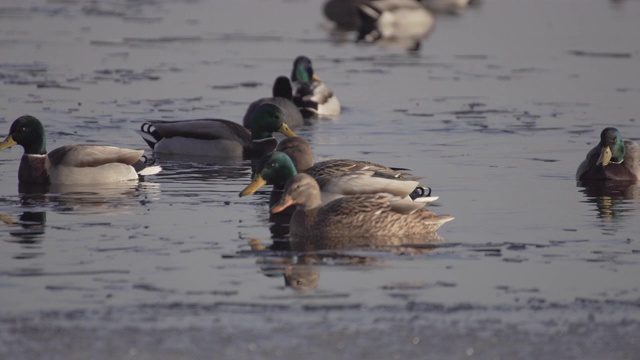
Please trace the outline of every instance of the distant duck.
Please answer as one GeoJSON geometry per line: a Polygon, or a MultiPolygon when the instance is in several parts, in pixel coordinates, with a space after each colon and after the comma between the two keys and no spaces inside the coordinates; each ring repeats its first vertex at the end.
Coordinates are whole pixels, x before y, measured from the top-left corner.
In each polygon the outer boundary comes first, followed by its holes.
{"type": "Polygon", "coordinates": [[[20,117],[14,121],[6,138],[0,145],[0,150],[16,145],[20,145],[25,149],[21,160],[18,175],[20,183],[39,184],[64,184],[71,185],[111,183],[139,179],[139,176],[150,175],[157,173],[162,169],[158,166],[148,166],[143,159],[144,150],[134,150],[110,146],[90,145],[68,145],[57,148],[47,154],[45,129],[41,122],[33,116],[26,115],[20,117]]]}
{"type": "Polygon", "coordinates": [[[271,209],[272,213],[278,213],[292,205],[296,205],[296,209],[293,214],[290,221],[290,234],[293,239],[317,240],[340,239],[345,242],[349,242],[351,238],[372,239],[379,237],[394,237],[399,239],[415,236],[425,236],[435,231],[445,223],[455,218],[449,215],[437,215],[423,208],[424,204],[418,203],[384,194],[372,195],[359,195],[342,197],[323,205],[319,186],[315,179],[307,174],[302,173],[296,175],[287,182],[281,200],[271,209]]]}
{"type": "Polygon", "coordinates": [[[321,116],[338,116],[341,111],[341,106],[339,101],[330,87],[323,82],[315,73],[310,59],[305,56],[299,56],[294,61],[291,78],[293,87],[293,98],[294,102],[301,110],[304,117],[321,116]]]}
{"type": "Polygon", "coordinates": [[[273,132],[279,132],[288,137],[296,136],[285,122],[286,117],[281,108],[273,104],[266,103],[257,107],[251,131],[239,124],[228,120],[218,119],[206,119],[175,121],[165,121],[157,120],[144,122],[138,132],[152,149],[157,153],[179,155],[224,157],[235,158],[259,158],[263,155],[274,150],[278,142],[273,136],[273,132]]]}
{"type": "Polygon", "coordinates": [[[275,81],[272,90],[272,97],[265,97],[252,102],[247,109],[243,119],[243,124],[246,128],[251,129],[257,109],[261,104],[268,103],[273,104],[279,107],[284,115],[285,121],[290,128],[294,128],[304,125],[303,117],[300,111],[293,102],[292,88],[290,80],[285,76],[279,76],[275,81]]]}
{"type": "Polygon", "coordinates": [[[600,141],[587,155],[585,160],[581,163],[576,173],[576,179],[583,182],[605,180],[615,180],[636,181],[640,180],[640,145],[636,142],[628,140],[623,140],[618,129],[611,127],[607,127],[601,132],[600,141]]]}
{"type": "Polygon", "coordinates": [[[250,195],[265,185],[273,185],[271,203],[279,199],[286,181],[300,172],[307,173],[316,179],[320,185],[322,201],[326,203],[336,198],[347,195],[362,194],[388,193],[401,197],[408,197],[424,204],[437,200],[439,197],[425,196],[426,189],[413,178],[404,179],[407,175],[395,169],[370,162],[353,160],[341,159],[328,160],[314,164],[312,150],[306,141],[300,138],[288,138],[278,144],[277,151],[266,155],[260,159],[251,184],[244,188],[239,196],[250,195]]]}
{"type": "Polygon", "coordinates": [[[396,43],[401,45],[410,50],[418,50],[420,46],[420,42],[430,34],[434,28],[435,22],[435,17],[427,8],[424,4],[417,0],[375,0],[361,2],[358,9],[361,21],[361,25],[358,36],[358,40],[369,42],[396,43]]]}

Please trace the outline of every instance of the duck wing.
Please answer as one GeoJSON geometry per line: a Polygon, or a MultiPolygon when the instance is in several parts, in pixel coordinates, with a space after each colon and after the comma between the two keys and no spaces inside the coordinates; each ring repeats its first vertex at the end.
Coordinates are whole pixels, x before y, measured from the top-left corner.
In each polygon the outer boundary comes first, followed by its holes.
{"type": "Polygon", "coordinates": [[[144,152],[143,150],[135,150],[115,147],[111,146],[91,145],[86,145],[69,145],[58,148],[50,152],[48,156],[50,163],[53,167],[59,166],[80,167],[94,167],[111,163],[120,163],[128,165],[132,165],[140,159],[144,152]]]}
{"type": "Polygon", "coordinates": [[[196,119],[194,120],[169,121],[156,120],[145,122],[151,126],[143,126],[147,131],[153,134],[154,131],[163,138],[180,137],[191,138],[205,140],[218,140],[222,139],[227,140],[236,141],[243,144],[247,144],[251,143],[251,133],[242,125],[228,120],[220,119],[196,119]]]}

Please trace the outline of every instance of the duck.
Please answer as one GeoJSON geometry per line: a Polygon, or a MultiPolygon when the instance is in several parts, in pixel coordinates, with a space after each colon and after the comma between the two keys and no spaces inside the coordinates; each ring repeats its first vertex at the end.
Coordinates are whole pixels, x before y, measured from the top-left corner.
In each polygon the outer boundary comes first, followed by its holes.
{"type": "Polygon", "coordinates": [[[309,240],[344,239],[348,242],[350,238],[365,239],[371,239],[381,237],[391,237],[402,239],[406,237],[423,236],[436,231],[445,223],[455,219],[450,215],[437,215],[424,208],[424,204],[414,202],[387,194],[356,195],[341,197],[323,205],[321,198],[321,192],[317,181],[311,175],[300,173],[288,180],[281,200],[270,209],[271,213],[278,213],[293,205],[297,205],[290,221],[290,237],[295,240],[300,239],[309,240]]]}
{"type": "MultiPolygon", "coordinates": [[[[316,172],[313,176],[320,186],[322,203],[325,204],[340,197],[357,194],[369,194],[386,193],[403,198],[408,197],[419,187],[419,182],[415,180],[396,178],[387,174],[370,170],[346,170],[341,173],[334,171],[330,176],[322,171],[316,172]]],[[[279,199],[287,180],[293,177],[298,173],[290,157],[282,152],[275,151],[264,156],[259,162],[252,182],[239,193],[240,197],[252,194],[264,185],[273,185],[274,188],[270,202],[272,204],[279,199]]],[[[423,204],[434,200],[426,201],[419,199],[423,204]]]]}
{"type": "Polygon", "coordinates": [[[142,176],[155,174],[162,170],[160,166],[149,166],[143,156],[145,150],[136,150],[103,145],[92,145],[84,144],[68,145],[57,148],[50,152],[46,151],[46,136],[44,127],[40,120],[30,115],[24,115],[14,121],[6,138],[0,145],[0,150],[16,145],[22,146],[24,151],[19,168],[18,176],[20,184],[49,184],[72,185],[112,183],[133,180],[137,180],[142,176]]]}
{"type": "Polygon", "coordinates": [[[608,127],[603,129],[600,135],[600,142],[593,148],[588,153],[585,159],[579,166],[576,173],[576,179],[581,182],[611,180],[631,181],[636,182],[640,179],[640,147],[637,142],[623,139],[618,129],[614,127],[608,127]]]}
{"type": "Polygon", "coordinates": [[[397,169],[391,168],[371,162],[342,159],[336,159],[328,160],[314,164],[312,151],[308,143],[303,139],[298,137],[284,139],[277,147],[275,152],[263,156],[258,163],[251,183],[240,192],[239,196],[246,196],[254,193],[264,185],[273,185],[270,202],[271,205],[281,197],[286,181],[300,172],[307,173],[316,179],[320,184],[323,203],[326,203],[338,197],[356,194],[370,194],[385,192],[402,197],[409,197],[413,200],[427,204],[439,198],[429,194],[425,197],[426,189],[414,178],[409,178],[407,174],[401,172],[397,169]]]}
{"type": "Polygon", "coordinates": [[[423,3],[417,0],[375,0],[361,2],[358,7],[361,24],[356,41],[372,43],[383,43],[398,44],[405,47],[411,51],[419,50],[421,40],[427,37],[433,30],[435,26],[435,16],[423,3]]]}
{"type": "Polygon", "coordinates": [[[203,119],[175,121],[151,120],[142,124],[138,132],[155,153],[175,155],[204,156],[212,156],[230,158],[257,159],[265,154],[274,150],[278,142],[273,136],[273,132],[279,132],[288,137],[295,137],[296,135],[289,127],[286,122],[286,118],[281,108],[274,104],[266,103],[258,106],[255,113],[254,121],[250,130],[239,124],[229,120],[219,119],[203,119]]]}
{"type": "Polygon", "coordinates": [[[272,90],[272,97],[265,97],[254,101],[249,105],[243,118],[243,124],[246,128],[251,129],[256,111],[260,104],[269,103],[279,106],[285,117],[287,125],[291,128],[295,128],[304,125],[304,120],[301,112],[293,102],[292,86],[288,77],[284,76],[278,76],[275,81],[272,90]]]}
{"type": "Polygon", "coordinates": [[[317,116],[324,117],[337,117],[341,112],[341,104],[331,88],[318,77],[315,73],[310,59],[305,56],[298,56],[294,61],[291,77],[293,92],[293,100],[305,117],[313,117],[317,116]]]}

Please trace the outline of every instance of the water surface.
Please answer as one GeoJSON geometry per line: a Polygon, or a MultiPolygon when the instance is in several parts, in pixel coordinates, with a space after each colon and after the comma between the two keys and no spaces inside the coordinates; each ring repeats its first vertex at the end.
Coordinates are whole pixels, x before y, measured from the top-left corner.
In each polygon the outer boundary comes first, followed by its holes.
{"type": "Polygon", "coordinates": [[[575,170],[605,126],[617,126],[627,139],[640,140],[637,116],[640,2],[488,0],[456,17],[438,17],[435,31],[416,52],[336,41],[323,31],[320,1],[243,0],[224,4],[213,1],[94,2],[10,1],[0,5],[0,133],[6,134],[13,119],[27,113],[42,119],[47,129],[49,149],[69,143],[108,143],[122,147],[145,148],[135,131],[145,119],[224,118],[240,122],[248,103],[269,94],[275,77],[289,74],[293,59],[302,53],[313,59],[318,74],[333,87],[345,109],[339,119],[321,120],[295,131],[311,143],[317,159],[356,158],[411,169],[441,197],[430,209],[457,217],[421,244],[394,249],[338,251],[293,255],[280,228],[269,221],[267,190],[245,199],[236,195],[249,182],[250,162],[158,157],[164,171],[139,183],[92,188],[57,188],[45,193],[18,188],[19,147],[0,152],[0,259],[0,354],[8,358],[126,358],[163,359],[224,357],[297,358],[450,358],[530,358],[633,359],[640,352],[639,187],[587,189],[575,185],[575,170]]]}

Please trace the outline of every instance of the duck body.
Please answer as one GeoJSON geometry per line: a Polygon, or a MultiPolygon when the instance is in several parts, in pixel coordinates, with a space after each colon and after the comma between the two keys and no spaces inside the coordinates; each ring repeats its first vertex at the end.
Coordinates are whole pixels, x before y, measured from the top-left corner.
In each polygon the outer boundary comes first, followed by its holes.
{"type": "Polygon", "coordinates": [[[145,122],[138,132],[147,143],[155,152],[163,154],[198,156],[207,156],[237,158],[258,158],[264,154],[274,150],[278,142],[271,133],[278,131],[287,136],[296,136],[284,121],[284,115],[279,107],[273,104],[262,104],[257,107],[254,118],[255,122],[250,130],[239,124],[228,120],[220,119],[203,119],[176,121],[153,120],[145,122]]]}
{"type": "Polygon", "coordinates": [[[445,223],[454,219],[451,215],[437,215],[423,208],[424,204],[417,203],[385,194],[348,196],[339,198],[324,205],[322,204],[319,185],[312,177],[306,174],[298,174],[288,181],[281,200],[270,210],[274,213],[279,212],[292,205],[297,205],[290,221],[290,234],[293,238],[322,240],[330,238],[335,239],[341,238],[347,241],[350,237],[361,238],[388,237],[407,237],[424,235],[435,231],[445,223]]]}
{"type": "Polygon", "coordinates": [[[251,129],[257,109],[261,105],[267,103],[273,104],[279,107],[284,115],[285,121],[290,128],[295,128],[304,125],[304,120],[302,114],[293,101],[293,92],[290,80],[285,76],[281,76],[275,79],[272,91],[272,97],[265,97],[252,102],[249,106],[243,118],[243,124],[246,128],[251,129]]]}
{"type": "Polygon", "coordinates": [[[601,132],[600,141],[594,148],[589,151],[585,159],[579,166],[576,173],[576,179],[581,182],[615,180],[637,182],[640,178],[640,145],[636,142],[622,139],[620,133],[616,128],[608,127],[601,132]]]}
{"type": "Polygon", "coordinates": [[[339,115],[341,111],[341,104],[331,88],[318,77],[315,73],[310,59],[305,56],[299,56],[294,61],[291,78],[293,95],[293,101],[300,110],[304,117],[323,116],[335,117],[339,115]]]}
{"type": "MultiPolygon", "coordinates": [[[[335,172],[330,175],[316,174],[312,177],[319,184],[322,203],[325,204],[340,197],[359,194],[374,194],[385,193],[404,198],[409,197],[418,185],[418,181],[395,178],[384,174],[369,170],[354,171],[335,172]]],[[[284,152],[274,152],[263,157],[258,165],[253,181],[239,195],[244,196],[251,194],[264,185],[274,185],[270,205],[279,199],[287,181],[296,175],[297,171],[291,160],[284,152]]]]}
{"type": "MultiPolygon", "coordinates": [[[[437,197],[416,196],[416,189],[423,189],[415,179],[408,179],[402,178],[402,174],[392,169],[374,163],[349,160],[330,160],[316,164],[299,158],[297,164],[286,152],[276,151],[261,158],[256,169],[252,182],[240,192],[240,197],[252,194],[264,185],[273,185],[270,201],[271,206],[280,199],[286,182],[300,171],[312,176],[320,187],[322,204],[325,204],[339,197],[360,194],[375,194],[384,193],[421,202],[422,206],[437,199],[437,197]]],[[[279,146],[284,143],[289,144],[300,141],[289,141],[285,139],[279,146]]],[[[291,150],[293,146],[284,146],[284,150],[291,150]]],[[[423,190],[420,195],[425,195],[423,190]]]]}
{"type": "Polygon", "coordinates": [[[19,183],[42,184],[100,184],[140,179],[139,176],[155,174],[162,169],[158,166],[147,167],[142,158],[144,151],[107,146],[95,145],[69,145],[58,148],[48,153],[46,153],[44,128],[39,120],[29,115],[25,115],[15,120],[5,141],[0,144],[0,150],[17,144],[23,146],[25,151],[21,159],[18,175],[19,183]]]}
{"type": "Polygon", "coordinates": [[[361,26],[358,35],[358,41],[375,42],[386,41],[402,43],[407,42],[409,48],[418,49],[420,40],[426,37],[433,31],[435,24],[435,17],[432,12],[427,9],[424,4],[416,0],[375,0],[369,1],[361,2],[358,9],[361,21],[361,26]]]}
{"type": "MultiPolygon", "coordinates": [[[[339,176],[356,172],[364,172],[372,177],[380,184],[382,183],[382,178],[403,180],[419,180],[405,172],[406,169],[394,168],[368,161],[348,159],[331,159],[315,163],[312,149],[307,141],[299,137],[285,139],[278,144],[276,151],[280,151],[286,154],[292,161],[297,171],[306,173],[317,179],[322,177],[327,178],[339,176]]],[[[437,200],[438,196],[425,196],[425,192],[430,189],[419,185],[408,195],[414,200],[428,203],[437,200]]],[[[279,186],[274,185],[274,188],[282,189],[287,179],[282,180],[279,186]]],[[[365,184],[361,184],[360,189],[363,193],[372,193],[370,188],[369,190],[362,188],[365,184]]],[[[351,189],[351,194],[359,190],[351,189]]],[[[392,184],[391,180],[386,183],[392,184]]],[[[401,184],[396,181],[395,185],[401,184]]],[[[402,194],[395,194],[399,196],[402,194]]]]}

